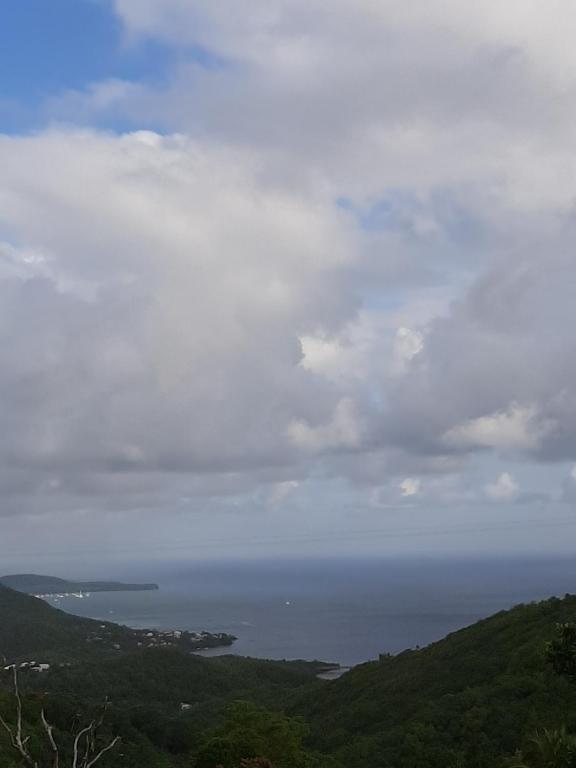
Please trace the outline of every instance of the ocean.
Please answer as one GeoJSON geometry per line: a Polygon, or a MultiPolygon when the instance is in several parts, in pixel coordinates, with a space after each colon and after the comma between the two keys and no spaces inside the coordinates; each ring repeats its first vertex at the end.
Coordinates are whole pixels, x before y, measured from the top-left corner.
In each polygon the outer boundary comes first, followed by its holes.
{"type": "MultiPolygon", "coordinates": [[[[205,630],[235,634],[238,639],[232,647],[206,653],[233,653],[261,658],[322,660],[349,666],[377,658],[379,653],[394,653],[410,647],[423,646],[491,614],[521,603],[576,591],[576,559],[448,560],[361,561],[357,560],[218,562],[192,565],[179,563],[152,570],[140,567],[121,577],[159,582],[160,591],[140,592],[97,593],[85,598],[49,598],[50,603],[73,614],[99,619],[106,619],[137,628],[205,630]]],[[[104,573],[101,578],[112,578],[117,574],[104,573]]]]}

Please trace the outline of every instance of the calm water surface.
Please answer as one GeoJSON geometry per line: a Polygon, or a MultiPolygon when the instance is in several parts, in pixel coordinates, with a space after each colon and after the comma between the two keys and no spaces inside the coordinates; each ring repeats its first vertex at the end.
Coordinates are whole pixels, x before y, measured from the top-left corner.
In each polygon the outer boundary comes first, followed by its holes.
{"type": "Polygon", "coordinates": [[[318,659],[351,665],[375,658],[382,652],[396,652],[408,647],[422,646],[490,614],[520,603],[576,591],[576,560],[551,560],[451,562],[412,561],[408,562],[358,562],[354,561],[226,563],[166,567],[160,574],[141,568],[137,576],[144,581],[157,580],[160,591],[92,594],[89,598],[50,598],[50,603],[77,615],[118,622],[135,628],[184,629],[231,633],[238,637],[233,653],[271,659],[318,659]]]}

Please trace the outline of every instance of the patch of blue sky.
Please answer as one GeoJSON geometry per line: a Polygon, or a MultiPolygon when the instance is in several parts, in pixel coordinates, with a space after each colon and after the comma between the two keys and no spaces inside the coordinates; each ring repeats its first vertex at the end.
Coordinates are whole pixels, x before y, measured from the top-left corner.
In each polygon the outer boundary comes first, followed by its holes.
{"type": "MultiPolygon", "coordinates": [[[[347,197],[338,198],[335,205],[353,217],[358,227],[377,243],[381,235],[392,234],[405,245],[407,259],[407,271],[405,277],[409,278],[414,274],[409,265],[411,261],[418,265],[419,285],[425,282],[429,285],[451,284],[466,287],[494,246],[489,224],[483,220],[462,190],[455,188],[444,188],[433,191],[424,197],[409,189],[391,189],[378,200],[367,205],[358,203],[347,197]]],[[[372,295],[368,284],[364,300],[365,306],[370,309],[394,310],[394,301],[402,302],[405,297],[396,285],[396,295],[382,297],[372,295]]],[[[409,293],[409,281],[406,287],[409,293]]]]}
{"type": "Polygon", "coordinates": [[[365,231],[374,232],[385,230],[402,230],[409,229],[409,225],[415,216],[431,210],[431,202],[422,200],[413,191],[406,189],[390,189],[378,200],[367,205],[359,205],[349,198],[345,197],[338,198],[336,202],[337,206],[355,216],[358,223],[365,231]]]}
{"type": "Polygon", "coordinates": [[[429,236],[431,232],[441,232],[445,238],[453,242],[472,244],[482,241],[485,230],[480,220],[460,200],[461,194],[459,190],[451,189],[438,190],[423,198],[408,189],[391,189],[378,200],[368,205],[361,205],[347,197],[340,197],[335,201],[338,207],[354,216],[359,226],[366,232],[399,231],[418,238],[429,236]],[[419,229],[415,225],[416,220],[427,216],[430,221],[435,223],[435,228],[419,229]]]}
{"type": "Polygon", "coordinates": [[[216,69],[225,65],[219,57],[200,47],[176,50],[161,42],[148,39],[128,42],[121,25],[109,4],[92,0],[2,0],[0,8],[0,132],[11,132],[37,128],[45,102],[69,91],[84,90],[91,84],[112,79],[160,85],[168,79],[168,75],[183,56],[205,69],[216,69]]]}

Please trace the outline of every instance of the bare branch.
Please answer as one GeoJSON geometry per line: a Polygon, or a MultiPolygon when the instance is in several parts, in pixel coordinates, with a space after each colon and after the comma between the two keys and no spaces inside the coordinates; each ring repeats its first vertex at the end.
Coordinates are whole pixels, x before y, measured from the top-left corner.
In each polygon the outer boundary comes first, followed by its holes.
{"type": "Polygon", "coordinates": [[[13,683],[14,693],[17,703],[17,724],[16,739],[19,745],[22,745],[22,704],[19,689],[17,668],[15,663],[12,668],[13,670],[13,683]]]}
{"type": "Polygon", "coordinates": [[[12,731],[10,727],[6,722],[2,716],[0,714],[0,725],[5,729],[11,740],[12,740],[13,736],[12,731]]]}
{"type": "Polygon", "coordinates": [[[91,768],[99,761],[102,756],[115,747],[116,744],[120,741],[120,737],[116,736],[107,746],[100,750],[100,751],[91,761],[86,764],[85,768],[91,768]]]}
{"type": "MultiPolygon", "coordinates": [[[[97,731],[104,722],[106,711],[108,707],[108,699],[103,706],[102,714],[76,733],[73,743],[73,756],[71,768],[93,768],[105,754],[112,750],[120,740],[119,736],[115,737],[101,749],[97,751],[96,741],[97,737],[97,731]]],[[[10,725],[0,714],[0,726],[6,733],[12,747],[18,754],[28,768],[39,768],[39,763],[31,756],[27,746],[30,736],[23,737],[23,712],[22,701],[19,688],[18,673],[16,665],[12,665],[13,690],[16,701],[16,721],[14,726],[10,725]]],[[[50,745],[52,753],[52,768],[60,768],[60,755],[59,748],[54,735],[54,729],[47,719],[44,709],[41,709],[41,723],[50,745]]]]}
{"type": "MultiPolygon", "coordinates": [[[[78,760],[79,754],[79,748],[81,740],[84,735],[89,733],[93,727],[94,723],[93,721],[92,723],[79,731],[74,740],[73,751],[73,759],[72,768],[79,768],[78,760]]],[[[82,762],[85,763],[85,758],[82,762]]]]}
{"type": "Polygon", "coordinates": [[[33,760],[26,748],[25,744],[18,743],[15,735],[11,728],[6,723],[2,718],[1,720],[2,724],[9,734],[11,745],[24,761],[30,768],[38,768],[38,763],[33,760]]]}
{"type": "Polygon", "coordinates": [[[53,726],[49,724],[46,718],[45,713],[43,708],[41,711],[41,720],[51,746],[53,753],[53,768],[59,768],[59,750],[53,735],[53,726]]]}
{"type": "Polygon", "coordinates": [[[9,736],[11,745],[20,755],[26,764],[31,768],[38,768],[38,764],[31,756],[26,746],[30,737],[22,738],[22,704],[19,690],[17,669],[16,664],[12,665],[13,677],[13,687],[17,705],[17,716],[15,729],[12,727],[0,716],[0,723],[9,736]]]}
{"type": "Polygon", "coordinates": [[[74,760],[72,768],[90,768],[96,764],[100,759],[118,743],[121,737],[116,737],[112,740],[98,752],[96,754],[96,737],[98,728],[103,724],[104,720],[105,712],[108,706],[107,700],[104,705],[103,713],[98,721],[94,720],[86,727],[79,732],[74,743],[74,760]],[[79,759],[80,745],[84,736],[86,743],[83,757],[79,759]]]}
{"type": "Polygon", "coordinates": [[[82,768],[86,768],[85,767],[88,761],[90,755],[94,750],[95,731],[98,726],[93,722],[91,724],[90,730],[86,738],[86,743],[85,748],[84,757],[81,764],[82,768]]]}

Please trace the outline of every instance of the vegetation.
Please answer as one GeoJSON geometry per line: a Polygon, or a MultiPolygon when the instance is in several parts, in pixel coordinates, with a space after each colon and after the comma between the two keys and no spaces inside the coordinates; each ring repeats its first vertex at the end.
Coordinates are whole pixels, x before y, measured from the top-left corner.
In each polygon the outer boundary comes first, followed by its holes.
{"type": "MultiPolygon", "coordinates": [[[[44,720],[49,723],[59,747],[61,768],[72,765],[75,734],[97,721],[104,697],[108,698],[106,717],[98,730],[101,746],[119,739],[119,746],[100,760],[98,766],[120,768],[167,768],[171,766],[189,766],[193,756],[214,747],[214,739],[222,739],[219,720],[228,705],[239,698],[277,708],[287,703],[292,692],[312,685],[317,674],[329,665],[304,662],[275,662],[228,656],[206,658],[193,654],[179,643],[171,646],[138,647],[134,640],[142,634],[113,624],[74,617],[57,610],[38,599],[0,587],[0,647],[11,662],[18,662],[18,677],[22,692],[22,727],[33,760],[42,768],[53,765],[53,755],[44,720]],[[33,652],[35,660],[52,662],[49,670],[40,672],[19,665],[21,659],[29,659],[33,652]]],[[[271,713],[267,722],[265,711],[252,711],[254,744],[263,744],[264,734],[305,735],[301,725],[290,727],[291,720],[271,713]]],[[[0,676],[0,716],[9,727],[17,730],[18,713],[13,690],[13,671],[11,667],[0,676]]],[[[0,729],[0,767],[27,765],[8,729],[0,729]]],[[[230,748],[235,756],[244,750],[230,743],[230,748]]],[[[253,760],[261,755],[243,754],[242,759],[253,760]]],[[[276,746],[282,740],[276,735],[276,746]]],[[[256,764],[251,768],[266,768],[256,764]]]]}
{"type": "Polygon", "coordinates": [[[32,657],[39,661],[68,663],[72,660],[87,659],[92,657],[100,659],[105,654],[116,656],[124,652],[133,651],[150,646],[179,648],[185,651],[232,644],[235,639],[232,635],[203,633],[199,635],[192,633],[182,633],[176,636],[158,632],[135,630],[112,623],[77,617],[51,607],[43,601],[0,585],[0,653],[10,661],[28,660],[32,657]]]}
{"type": "Polygon", "coordinates": [[[519,750],[516,754],[506,765],[510,768],[573,768],[576,764],[576,739],[572,736],[567,734],[564,728],[557,730],[544,729],[528,740],[524,751],[519,750]]]}
{"type": "Polygon", "coordinates": [[[222,725],[208,734],[201,744],[194,757],[194,768],[213,768],[218,765],[224,768],[237,768],[243,761],[263,758],[276,768],[330,768],[335,764],[330,758],[305,748],[304,741],[308,733],[307,727],[301,719],[289,718],[280,713],[267,711],[253,704],[239,701],[232,704],[226,708],[222,725]]]}
{"type": "MultiPolygon", "coordinates": [[[[24,728],[23,709],[19,685],[19,674],[16,665],[12,665],[11,670],[15,703],[14,722],[0,715],[0,725],[16,759],[30,768],[41,768],[47,754],[53,768],[60,768],[64,755],[53,725],[47,719],[44,707],[40,709],[40,721],[44,734],[46,743],[44,747],[35,745],[32,735],[26,735],[24,728]]],[[[69,765],[73,768],[92,768],[119,743],[120,737],[116,736],[107,740],[104,744],[100,743],[99,730],[104,723],[105,708],[99,719],[94,718],[86,725],[78,726],[76,732],[70,735],[72,744],[69,765]]]]}
{"type": "Polygon", "coordinates": [[[148,649],[135,653],[124,654],[119,657],[96,659],[70,666],[58,666],[43,674],[25,671],[23,675],[28,690],[73,697],[76,702],[86,702],[95,707],[105,692],[113,705],[119,707],[146,707],[170,716],[179,712],[182,704],[195,721],[202,724],[210,722],[226,703],[238,699],[246,698],[272,706],[286,704],[293,692],[311,686],[322,666],[315,663],[303,662],[278,662],[230,656],[207,658],[171,649],[148,649]]]}
{"type": "Polygon", "coordinates": [[[290,710],[306,717],[311,726],[313,743],[316,747],[334,755],[349,768],[369,764],[413,768],[448,768],[453,765],[474,768],[494,768],[522,747],[530,748],[537,733],[560,731],[564,726],[569,733],[576,733],[576,688],[567,677],[558,676],[549,661],[557,625],[563,625],[576,619],[576,598],[568,596],[562,600],[554,598],[538,604],[524,605],[477,623],[421,650],[413,650],[357,667],[338,680],[305,694],[290,710]]]}
{"type": "MultiPolygon", "coordinates": [[[[102,757],[97,768],[330,768],[377,766],[394,768],[576,768],[576,597],[557,598],[504,611],[420,650],[411,650],[354,668],[338,680],[327,682],[316,679],[324,665],[304,662],[274,662],[228,656],[204,659],[180,647],[124,648],[116,652],[86,641],[95,623],[65,615],[28,596],[0,589],[0,642],[10,646],[11,635],[60,655],[61,661],[42,674],[23,668],[19,673],[22,688],[23,726],[37,755],[47,748],[42,709],[61,747],[61,768],[67,767],[77,730],[96,720],[104,695],[110,699],[99,739],[105,745],[118,738],[117,748],[102,757]],[[28,639],[23,627],[35,628],[28,639]]],[[[0,717],[14,727],[14,697],[7,672],[5,681],[0,683],[0,717]]],[[[22,765],[6,731],[0,735],[0,765],[5,768],[22,765]]],[[[132,632],[120,627],[109,631],[132,632]]]]}

